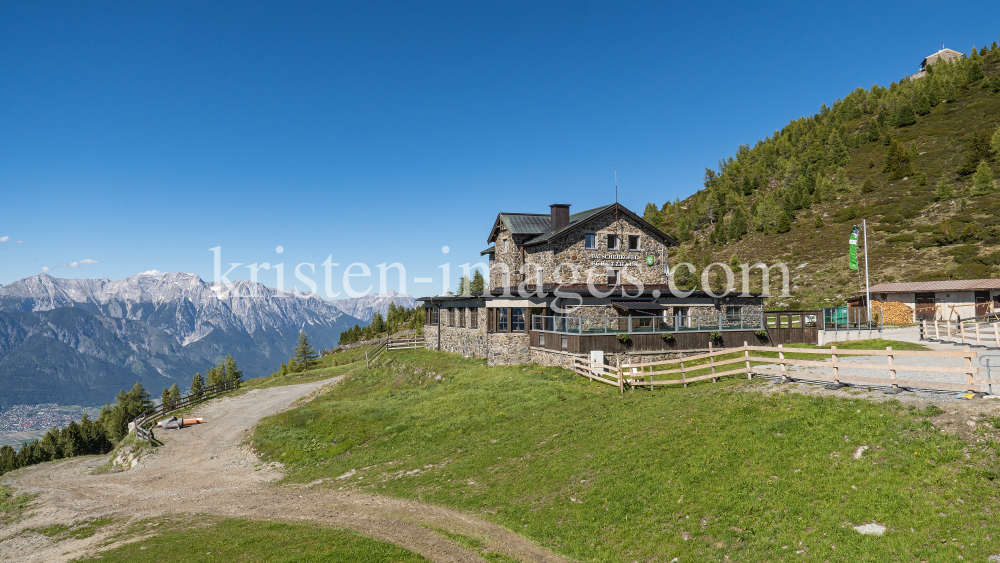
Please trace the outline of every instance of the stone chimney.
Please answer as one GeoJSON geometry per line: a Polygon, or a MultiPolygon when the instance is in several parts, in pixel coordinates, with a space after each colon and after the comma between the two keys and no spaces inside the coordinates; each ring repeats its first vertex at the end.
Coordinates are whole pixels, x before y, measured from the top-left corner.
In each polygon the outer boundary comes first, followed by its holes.
{"type": "Polygon", "coordinates": [[[569,212],[570,204],[552,204],[550,207],[550,232],[555,232],[569,225],[569,212]]]}

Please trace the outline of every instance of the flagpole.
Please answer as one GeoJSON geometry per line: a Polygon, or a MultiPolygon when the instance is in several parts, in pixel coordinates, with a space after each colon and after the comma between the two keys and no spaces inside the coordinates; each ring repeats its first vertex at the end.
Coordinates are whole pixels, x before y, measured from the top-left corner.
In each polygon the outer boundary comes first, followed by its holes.
{"type": "Polygon", "coordinates": [[[866,268],[865,278],[866,286],[866,306],[868,319],[869,329],[870,330],[872,318],[871,313],[871,305],[869,281],[868,255],[867,250],[867,232],[866,219],[863,219],[865,264],[866,268]]]}

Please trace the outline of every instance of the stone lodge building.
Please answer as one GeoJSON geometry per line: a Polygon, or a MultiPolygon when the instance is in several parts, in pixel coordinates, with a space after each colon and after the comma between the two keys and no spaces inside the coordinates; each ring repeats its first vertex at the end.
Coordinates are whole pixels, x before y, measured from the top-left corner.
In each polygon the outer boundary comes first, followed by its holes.
{"type": "Polygon", "coordinates": [[[676,356],[682,352],[758,343],[756,332],[764,327],[761,295],[712,295],[703,291],[681,291],[670,284],[670,250],[680,243],[618,203],[572,214],[568,204],[551,204],[549,214],[499,213],[488,235],[489,248],[480,253],[489,257],[489,289],[481,294],[424,297],[427,348],[486,358],[492,364],[538,363],[545,365],[566,365],[576,356],[604,363],[626,358],[652,360],[676,356]]]}

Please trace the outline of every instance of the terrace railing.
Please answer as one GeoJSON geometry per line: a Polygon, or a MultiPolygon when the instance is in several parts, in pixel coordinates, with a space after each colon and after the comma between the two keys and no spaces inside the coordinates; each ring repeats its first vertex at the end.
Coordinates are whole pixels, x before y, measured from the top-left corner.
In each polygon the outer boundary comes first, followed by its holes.
{"type": "Polygon", "coordinates": [[[624,333],[635,334],[649,333],[656,334],[680,332],[739,331],[763,329],[763,315],[759,313],[739,314],[728,314],[723,313],[709,315],[645,316],[611,317],[531,316],[531,331],[548,332],[564,334],[591,335],[624,333]]]}
{"type": "Polygon", "coordinates": [[[958,344],[971,344],[975,342],[976,347],[994,347],[1000,349],[1000,323],[989,322],[993,315],[971,318],[966,322],[954,322],[950,320],[941,321],[937,320],[929,322],[925,320],[921,322],[921,340],[933,340],[958,344]]]}

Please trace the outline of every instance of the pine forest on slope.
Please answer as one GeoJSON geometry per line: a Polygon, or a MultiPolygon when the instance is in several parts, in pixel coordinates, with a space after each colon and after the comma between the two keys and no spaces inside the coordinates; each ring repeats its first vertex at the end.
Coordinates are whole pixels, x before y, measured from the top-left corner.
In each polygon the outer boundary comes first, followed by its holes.
{"type": "MultiPolygon", "coordinates": [[[[754,146],[743,145],[714,170],[706,168],[704,188],[683,201],[646,205],[644,217],[685,242],[670,262],[692,262],[700,269],[711,263],[787,262],[793,279],[791,299],[772,298],[769,306],[783,308],[817,307],[839,304],[863,287],[863,278],[847,269],[847,242],[851,228],[867,218],[871,283],[995,277],[1000,258],[1000,206],[995,180],[1000,160],[1000,49],[995,43],[958,61],[929,64],[926,77],[900,80],[887,87],[859,88],[810,117],[797,119],[754,146]]],[[[679,271],[677,284],[685,288],[702,276],[679,271]]],[[[719,268],[710,278],[717,287],[724,281],[719,268]]],[[[758,274],[750,285],[760,289],[758,274]]]]}

